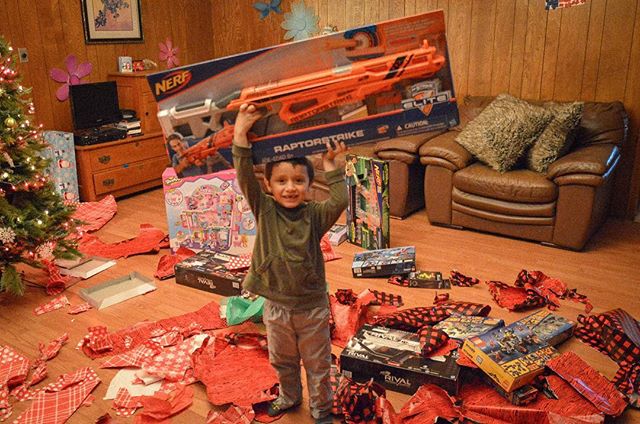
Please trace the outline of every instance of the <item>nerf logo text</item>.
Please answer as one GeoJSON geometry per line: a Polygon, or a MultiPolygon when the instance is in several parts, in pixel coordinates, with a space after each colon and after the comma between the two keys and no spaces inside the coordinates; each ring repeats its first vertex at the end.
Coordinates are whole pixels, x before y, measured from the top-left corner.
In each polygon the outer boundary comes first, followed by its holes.
{"type": "Polygon", "coordinates": [[[177,71],[169,74],[160,81],[155,84],[155,95],[167,94],[172,93],[178,91],[187,85],[190,81],[192,77],[191,72],[187,70],[177,71]]]}

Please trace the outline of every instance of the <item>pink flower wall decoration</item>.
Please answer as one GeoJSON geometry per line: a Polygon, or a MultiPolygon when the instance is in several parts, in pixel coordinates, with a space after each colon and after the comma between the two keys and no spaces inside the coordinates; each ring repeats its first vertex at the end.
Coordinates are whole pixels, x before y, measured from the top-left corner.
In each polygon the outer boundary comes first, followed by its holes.
{"type": "Polygon", "coordinates": [[[68,55],[65,60],[65,64],[67,71],[62,70],[58,68],[52,68],[49,73],[50,77],[55,81],[63,84],[56,92],[56,98],[60,101],[65,101],[69,95],[69,86],[72,85],[80,84],[83,78],[90,74],[92,70],[92,63],[86,62],[79,64],[78,65],[76,55],[68,55]]]}
{"type": "Polygon", "coordinates": [[[159,59],[162,61],[166,61],[167,65],[167,68],[172,68],[179,65],[179,60],[177,56],[179,49],[178,47],[173,47],[172,42],[168,37],[164,43],[160,42],[159,45],[160,52],[159,55],[159,59]]]}

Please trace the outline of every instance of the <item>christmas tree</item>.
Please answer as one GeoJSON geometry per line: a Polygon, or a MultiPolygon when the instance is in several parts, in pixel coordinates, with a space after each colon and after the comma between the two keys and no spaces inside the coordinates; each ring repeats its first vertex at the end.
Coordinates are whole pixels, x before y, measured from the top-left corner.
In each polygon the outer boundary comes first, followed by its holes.
{"type": "Polygon", "coordinates": [[[19,294],[24,293],[24,283],[15,265],[22,263],[36,267],[43,267],[56,258],[72,258],[78,255],[73,240],[68,239],[69,233],[76,232],[71,216],[75,209],[65,204],[45,174],[49,162],[41,154],[46,145],[41,132],[41,126],[35,128],[31,120],[35,112],[33,104],[28,97],[31,89],[26,89],[20,84],[21,78],[15,69],[16,57],[6,41],[0,36],[0,292],[19,294]]]}

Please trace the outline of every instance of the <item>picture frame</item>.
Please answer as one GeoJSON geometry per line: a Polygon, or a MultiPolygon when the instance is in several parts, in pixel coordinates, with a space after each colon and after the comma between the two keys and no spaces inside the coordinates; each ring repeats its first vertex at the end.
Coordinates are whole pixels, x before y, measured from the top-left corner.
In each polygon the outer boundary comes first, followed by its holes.
{"type": "Polygon", "coordinates": [[[141,0],[127,0],[123,1],[113,0],[81,0],[83,25],[86,44],[123,43],[143,43],[143,38],[141,4],[141,0]]]}

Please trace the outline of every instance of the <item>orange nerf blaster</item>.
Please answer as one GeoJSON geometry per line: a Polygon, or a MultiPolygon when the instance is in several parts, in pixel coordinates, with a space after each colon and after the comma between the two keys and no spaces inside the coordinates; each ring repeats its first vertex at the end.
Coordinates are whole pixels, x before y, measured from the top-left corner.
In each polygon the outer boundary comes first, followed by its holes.
{"type": "Polygon", "coordinates": [[[421,47],[394,55],[384,56],[352,63],[329,70],[315,72],[274,82],[242,89],[238,97],[228,102],[226,110],[237,110],[242,103],[247,103],[273,110],[275,104],[281,104],[278,114],[283,121],[289,125],[303,120],[334,107],[362,100],[369,95],[390,90],[401,80],[415,78],[429,78],[441,69],[445,62],[444,56],[436,53],[435,47],[429,46],[428,41],[424,39],[421,47]]]}

